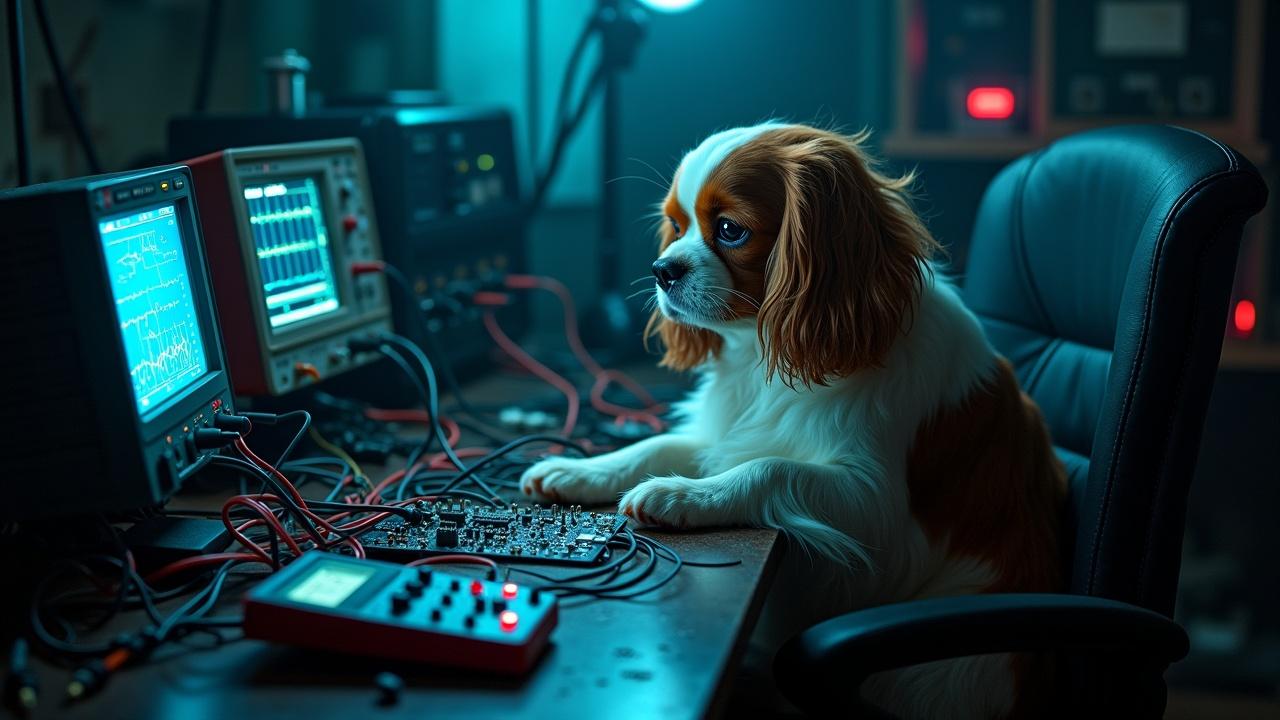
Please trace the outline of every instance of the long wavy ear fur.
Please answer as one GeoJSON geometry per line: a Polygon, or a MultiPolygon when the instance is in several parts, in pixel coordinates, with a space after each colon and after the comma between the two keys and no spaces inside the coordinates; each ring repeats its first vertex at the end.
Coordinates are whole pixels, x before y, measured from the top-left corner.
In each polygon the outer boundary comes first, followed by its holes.
{"type": "Polygon", "coordinates": [[[829,380],[881,365],[886,353],[908,324],[921,291],[928,260],[939,247],[910,206],[907,192],[915,176],[891,177],[880,174],[863,148],[867,133],[846,136],[800,125],[777,131],[778,152],[787,196],[780,232],[769,262],[768,279],[758,325],[769,378],[776,373],[788,384],[825,385],[829,380]]]}

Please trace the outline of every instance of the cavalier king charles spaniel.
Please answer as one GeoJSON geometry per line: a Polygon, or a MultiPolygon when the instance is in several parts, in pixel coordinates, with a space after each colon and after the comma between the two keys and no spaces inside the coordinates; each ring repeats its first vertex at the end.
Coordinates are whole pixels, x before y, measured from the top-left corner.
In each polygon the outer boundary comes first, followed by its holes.
{"type": "MultiPolygon", "coordinates": [[[[521,477],[524,492],[560,501],[607,503],[643,524],[681,528],[744,525],[777,528],[801,548],[785,561],[757,632],[773,644],[821,619],[862,607],[911,599],[985,592],[1047,592],[1061,589],[1060,528],[1067,482],[1038,409],[1021,390],[1009,363],[990,346],[979,322],[932,263],[937,245],[911,208],[906,193],[912,178],[884,176],[863,149],[864,135],[847,136],[803,125],[769,123],[715,133],[683,158],[665,198],[660,257],[653,263],[657,307],[649,325],[665,346],[663,366],[700,373],[700,383],[680,408],[673,430],[605,455],[584,459],[554,457],[535,464],[521,477]]],[[[868,698],[905,717],[984,717],[1020,715],[1032,708],[1047,671],[1043,657],[1026,655],[989,655],[926,664],[874,676],[862,690],[868,698]]]]}

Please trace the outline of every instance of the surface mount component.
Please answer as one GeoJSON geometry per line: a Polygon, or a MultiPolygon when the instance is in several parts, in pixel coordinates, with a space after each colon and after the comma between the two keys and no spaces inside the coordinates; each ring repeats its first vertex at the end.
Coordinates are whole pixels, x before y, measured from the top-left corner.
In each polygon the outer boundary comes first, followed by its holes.
{"type": "Polygon", "coordinates": [[[587,512],[578,507],[527,507],[493,508],[472,504],[468,501],[439,501],[434,503],[420,502],[416,505],[419,516],[414,522],[399,516],[390,517],[359,537],[369,554],[405,558],[458,553],[481,555],[496,559],[594,565],[609,556],[608,541],[616,536],[626,523],[625,516],[612,513],[587,512]]]}

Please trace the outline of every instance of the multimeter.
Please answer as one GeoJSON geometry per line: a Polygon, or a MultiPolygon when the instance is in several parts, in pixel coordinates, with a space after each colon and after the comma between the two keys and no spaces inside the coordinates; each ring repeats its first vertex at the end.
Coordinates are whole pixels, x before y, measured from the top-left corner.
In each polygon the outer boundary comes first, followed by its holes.
{"type": "Polygon", "coordinates": [[[254,588],[244,599],[244,632],[247,637],[311,648],[385,658],[463,667],[508,674],[522,674],[528,671],[545,648],[558,617],[556,598],[550,593],[512,583],[487,581],[437,571],[429,566],[411,567],[311,550],[254,588]]]}

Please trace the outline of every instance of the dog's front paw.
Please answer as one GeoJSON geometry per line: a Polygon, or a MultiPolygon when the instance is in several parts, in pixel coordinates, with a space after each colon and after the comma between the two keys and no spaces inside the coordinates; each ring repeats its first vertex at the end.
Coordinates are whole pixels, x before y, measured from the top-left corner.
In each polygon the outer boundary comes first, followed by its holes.
{"type": "Polygon", "coordinates": [[[717,507],[706,491],[705,481],[676,476],[652,478],[626,493],[619,502],[619,512],[650,526],[686,528],[721,525],[726,523],[724,508],[717,507]]]}
{"type": "Polygon", "coordinates": [[[632,474],[603,458],[575,458],[553,457],[538,462],[523,473],[520,484],[525,495],[536,495],[560,502],[573,502],[587,504],[595,504],[611,502],[617,498],[618,494],[632,486],[638,481],[632,474]]]}

